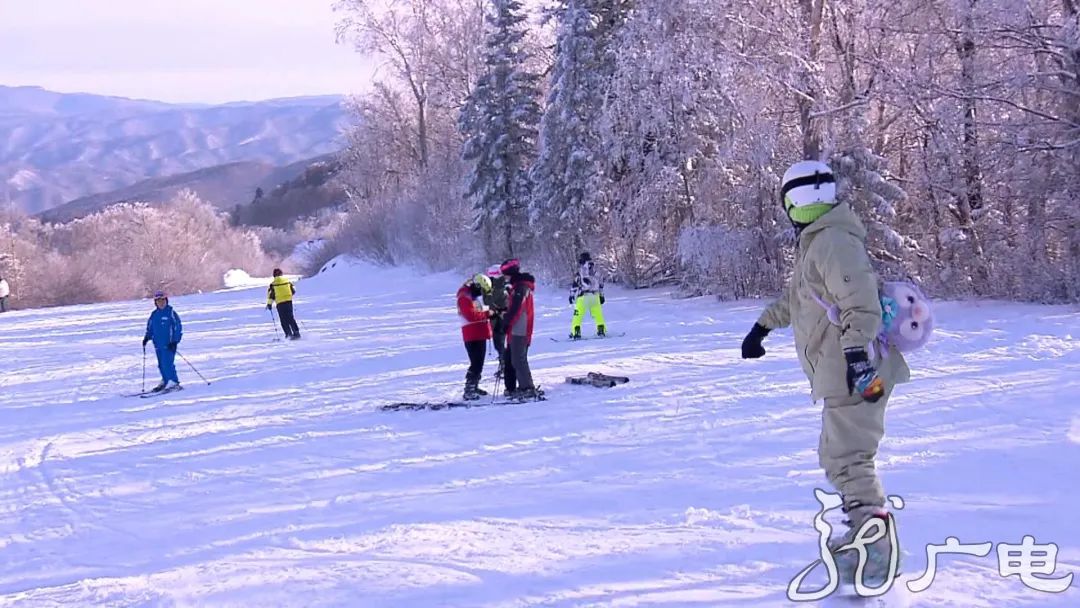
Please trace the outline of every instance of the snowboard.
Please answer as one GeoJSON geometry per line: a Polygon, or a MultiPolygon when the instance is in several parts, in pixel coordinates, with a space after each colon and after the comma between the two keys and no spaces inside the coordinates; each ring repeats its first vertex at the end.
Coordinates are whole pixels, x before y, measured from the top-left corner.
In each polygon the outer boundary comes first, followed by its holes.
{"type": "Polygon", "coordinates": [[[848,583],[841,583],[837,590],[822,600],[820,604],[823,608],[853,607],[868,608],[906,608],[911,605],[912,599],[910,591],[905,586],[905,580],[898,577],[889,590],[880,596],[868,597],[859,596],[855,591],[854,586],[848,583]]]}
{"type": "Polygon", "coordinates": [[[566,382],[571,384],[580,385],[589,385],[601,388],[610,388],[620,384],[628,383],[630,379],[624,376],[613,376],[590,371],[586,376],[570,377],[566,377],[566,382]]]}
{"type": "Polygon", "coordinates": [[[575,342],[587,340],[601,340],[622,337],[626,335],[626,332],[617,332],[613,333],[608,333],[604,336],[588,335],[584,335],[579,338],[572,338],[568,336],[564,337],[551,337],[550,339],[555,342],[575,342]]]}

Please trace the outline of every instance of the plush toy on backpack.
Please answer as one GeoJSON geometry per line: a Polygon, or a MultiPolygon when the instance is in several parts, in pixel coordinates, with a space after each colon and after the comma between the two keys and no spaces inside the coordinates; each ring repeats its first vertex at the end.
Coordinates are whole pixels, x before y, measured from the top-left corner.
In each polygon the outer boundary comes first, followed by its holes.
{"type": "Polygon", "coordinates": [[[908,282],[885,282],[881,290],[881,301],[883,313],[883,326],[876,341],[886,348],[891,345],[901,352],[909,352],[923,347],[929,340],[934,327],[934,319],[930,302],[915,284],[908,282]]]}
{"type": "MultiPolygon", "coordinates": [[[[876,350],[886,357],[891,345],[901,352],[910,352],[923,347],[929,340],[934,327],[934,319],[930,302],[915,284],[908,282],[885,282],[881,288],[879,296],[882,309],[882,326],[877,336],[867,348],[872,359],[876,350]]],[[[841,325],[839,317],[840,311],[838,306],[829,304],[815,294],[815,299],[826,309],[829,320],[837,326],[841,325]]]]}

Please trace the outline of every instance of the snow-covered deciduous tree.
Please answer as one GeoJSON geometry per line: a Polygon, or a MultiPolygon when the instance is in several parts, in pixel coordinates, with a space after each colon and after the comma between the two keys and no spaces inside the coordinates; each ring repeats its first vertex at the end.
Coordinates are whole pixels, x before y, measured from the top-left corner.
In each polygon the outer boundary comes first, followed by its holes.
{"type": "Polygon", "coordinates": [[[701,179],[717,160],[719,153],[731,145],[737,110],[731,91],[734,82],[731,61],[722,55],[714,31],[724,27],[719,11],[697,0],[639,0],[614,38],[618,51],[600,122],[603,178],[598,189],[610,203],[611,230],[624,244],[617,250],[624,276],[632,283],[647,284],[675,272],[681,229],[694,223],[708,195],[702,200],[701,179]],[[643,271],[653,269],[654,277],[643,271]]]}

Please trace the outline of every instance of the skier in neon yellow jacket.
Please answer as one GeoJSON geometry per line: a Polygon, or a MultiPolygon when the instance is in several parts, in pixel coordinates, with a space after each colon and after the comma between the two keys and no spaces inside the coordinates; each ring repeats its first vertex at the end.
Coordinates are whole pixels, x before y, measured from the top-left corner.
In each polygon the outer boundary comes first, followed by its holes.
{"type": "Polygon", "coordinates": [[[603,290],[604,285],[602,280],[596,273],[595,265],[588,252],[584,252],[579,255],[578,263],[579,267],[576,273],[569,300],[574,309],[570,338],[575,339],[581,339],[581,326],[584,315],[587,311],[596,324],[597,336],[606,336],[606,325],[602,308],[605,301],[603,290]]]}

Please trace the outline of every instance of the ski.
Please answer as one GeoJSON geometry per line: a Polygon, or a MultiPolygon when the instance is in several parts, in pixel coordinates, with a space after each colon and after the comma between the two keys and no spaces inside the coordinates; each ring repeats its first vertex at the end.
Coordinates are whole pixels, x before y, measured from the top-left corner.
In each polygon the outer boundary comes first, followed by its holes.
{"type": "Polygon", "coordinates": [[[626,332],[618,332],[616,333],[609,333],[602,336],[583,336],[579,338],[563,337],[549,337],[554,342],[575,342],[587,340],[601,340],[626,336],[626,332]]]}
{"type": "Polygon", "coordinates": [[[179,386],[175,388],[167,388],[157,392],[151,392],[140,394],[141,398],[150,398],[172,393],[177,392],[183,390],[183,386],[179,386]]]}
{"type": "Polygon", "coordinates": [[[590,371],[586,376],[572,377],[566,377],[566,382],[571,384],[582,385],[590,385],[602,388],[610,388],[620,384],[628,383],[630,379],[624,376],[613,376],[590,371]]]}
{"type": "Polygon", "coordinates": [[[497,399],[493,401],[489,399],[444,401],[440,402],[400,402],[380,405],[379,410],[384,411],[412,411],[433,410],[460,409],[524,404],[534,402],[545,401],[546,397],[542,396],[538,398],[526,399],[497,399]]]}

